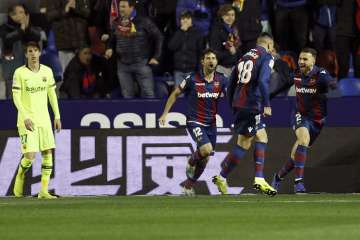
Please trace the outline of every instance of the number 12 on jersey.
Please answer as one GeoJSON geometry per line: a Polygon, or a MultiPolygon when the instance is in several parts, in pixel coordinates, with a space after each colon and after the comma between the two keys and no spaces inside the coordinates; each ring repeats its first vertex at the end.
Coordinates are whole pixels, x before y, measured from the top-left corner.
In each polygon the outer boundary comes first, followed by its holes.
{"type": "Polygon", "coordinates": [[[237,66],[238,70],[238,79],[237,84],[242,83],[242,84],[246,84],[251,80],[251,76],[254,65],[253,61],[249,60],[245,61],[241,61],[237,66]]]}

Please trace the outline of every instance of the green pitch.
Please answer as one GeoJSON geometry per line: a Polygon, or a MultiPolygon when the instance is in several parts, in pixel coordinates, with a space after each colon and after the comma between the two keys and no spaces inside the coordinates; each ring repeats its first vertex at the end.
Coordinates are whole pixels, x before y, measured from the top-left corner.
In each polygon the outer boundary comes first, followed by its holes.
{"type": "Polygon", "coordinates": [[[96,239],[100,240],[117,239],[183,239],[212,240],[227,239],[250,240],[254,239],[269,240],[323,240],[341,239],[346,240],[360,240],[360,195],[324,194],[317,195],[279,195],[272,198],[260,195],[222,196],[200,196],[192,198],[168,196],[154,197],[133,196],[129,197],[91,197],[63,198],[56,200],[40,200],[33,198],[16,199],[12,198],[0,198],[0,240],[17,239],[45,239],[49,240],[60,239],[96,239]]]}

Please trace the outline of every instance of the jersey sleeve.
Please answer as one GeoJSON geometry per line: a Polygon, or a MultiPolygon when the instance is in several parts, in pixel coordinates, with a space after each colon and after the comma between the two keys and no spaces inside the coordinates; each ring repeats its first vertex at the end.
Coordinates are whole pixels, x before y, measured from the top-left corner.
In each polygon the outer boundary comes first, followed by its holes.
{"type": "Polygon", "coordinates": [[[191,75],[187,75],[189,76],[185,77],[178,86],[181,91],[181,92],[185,92],[189,90],[190,89],[191,79],[191,75]]]}
{"type": "Polygon", "coordinates": [[[334,78],[324,69],[320,69],[319,78],[320,87],[326,91],[330,88],[333,89],[335,89],[337,87],[337,83],[335,78],[334,78]]]}
{"type": "Polygon", "coordinates": [[[13,86],[12,84],[13,100],[15,105],[20,115],[22,115],[24,119],[28,119],[28,116],[26,111],[23,105],[21,97],[22,93],[22,91],[24,91],[22,84],[22,80],[19,73],[19,70],[17,69],[14,74],[13,77],[13,86]]]}
{"type": "Polygon", "coordinates": [[[56,119],[60,119],[60,113],[58,105],[58,101],[57,96],[55,91],[56,87],[56,84],[54,79],[53,74],[51,69],[49,69],[48,74],[47,73],[49,79],[48,84],[48,96],[50,104],[54,114],[54,118],[56,119]]]}
{"type": "Polygon", "coordinates": [[[53,71],[49,68],[47,68],[46,78],[48,78],[48,89],[56,89],[56,83],[54,78],[53,71]]]}
{"type": "Polygon", "coordinates": [[[19,71],[15,71],[14,76],[13,74],[13,79],[12,90],[13,92],[17,92],[22,91],[21,77],[20,79],[19,75],[19,71]]]}
{"type": "Polygon", "coordinates": [[[259,85],[261,94],[263,98],[263,102],[264,106],[269,107],[270,105],[270,98],[269,89],[271,73],[274,63],[274,61],[272,57],[271,56],[267,56],[264,60],[259,70],[259,85]]]}

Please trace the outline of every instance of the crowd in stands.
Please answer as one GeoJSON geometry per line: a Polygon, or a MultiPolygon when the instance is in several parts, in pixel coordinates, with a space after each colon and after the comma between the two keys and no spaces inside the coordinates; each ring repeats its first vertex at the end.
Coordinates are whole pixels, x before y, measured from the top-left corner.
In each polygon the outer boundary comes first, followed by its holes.
{"type": "Polygon", "coordinates": [[[52,67],[61,98],[73,99],[112,98],[143,98],[166,97],[173,86],[179,83],[185,76],[199,69],[199,58],[202,50],[209,47],[217,52],[219,65],[217,70],[228,76],[240,56],[256,45],[256,38],[264,31],[274,36],[277,47],[274,53],[275,61],[272,83],[276,85],[279,81],[287,81],[291,73],[297,69],[297,55],[306,45],[315,48],[318,52],[317,64],[325,68],[340,81],[349,77],[349,70],[352,63],[354,71],[352,79],[360,78],[360,0],[174,0],[41,0],[38,11],[28,13],[27,6],[17,3],[9,7],[7,21],[0,26],[0,36],[2,76],[6,83],[6,97],[11,98],[12,76],[16,68],[24,64],[23,42],[32,41],[40,42],[43,50],[41,62],[52,67]]]}

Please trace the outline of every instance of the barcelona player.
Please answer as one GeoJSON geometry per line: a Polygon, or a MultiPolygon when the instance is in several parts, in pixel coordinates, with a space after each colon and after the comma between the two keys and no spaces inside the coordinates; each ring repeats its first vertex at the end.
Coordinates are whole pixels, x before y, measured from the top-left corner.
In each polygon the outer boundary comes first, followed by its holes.
{"type": "Polygon", "coordinates": [[[13,191],[16,197],[22,197],[25,174],[34,162],[36,152],[41,152],[42,156],[41,188],[37,198],[48,199],[53,199],[57,197],[48,193],[48,187],[53,165],[52,155],[52,151],[55,147],[54,135],[48,109],[48,98],[54,114],[54,126],[57,131],[60,131],[61,127],[60,115],[57,98],[55,91],[56,86],[53,75],[52,70],[48,67],[39,63],[39,59],[41,52],[39,45],[35,42],[28,42],[25,47],[25,55],[27,59],[26,65],[17,68],[14,74],[12,90],[13,92],[13,100],[18,112],[17,125],[19,134],[21,141],[21,151],[23,155],[17,173],[13,191]]]}

